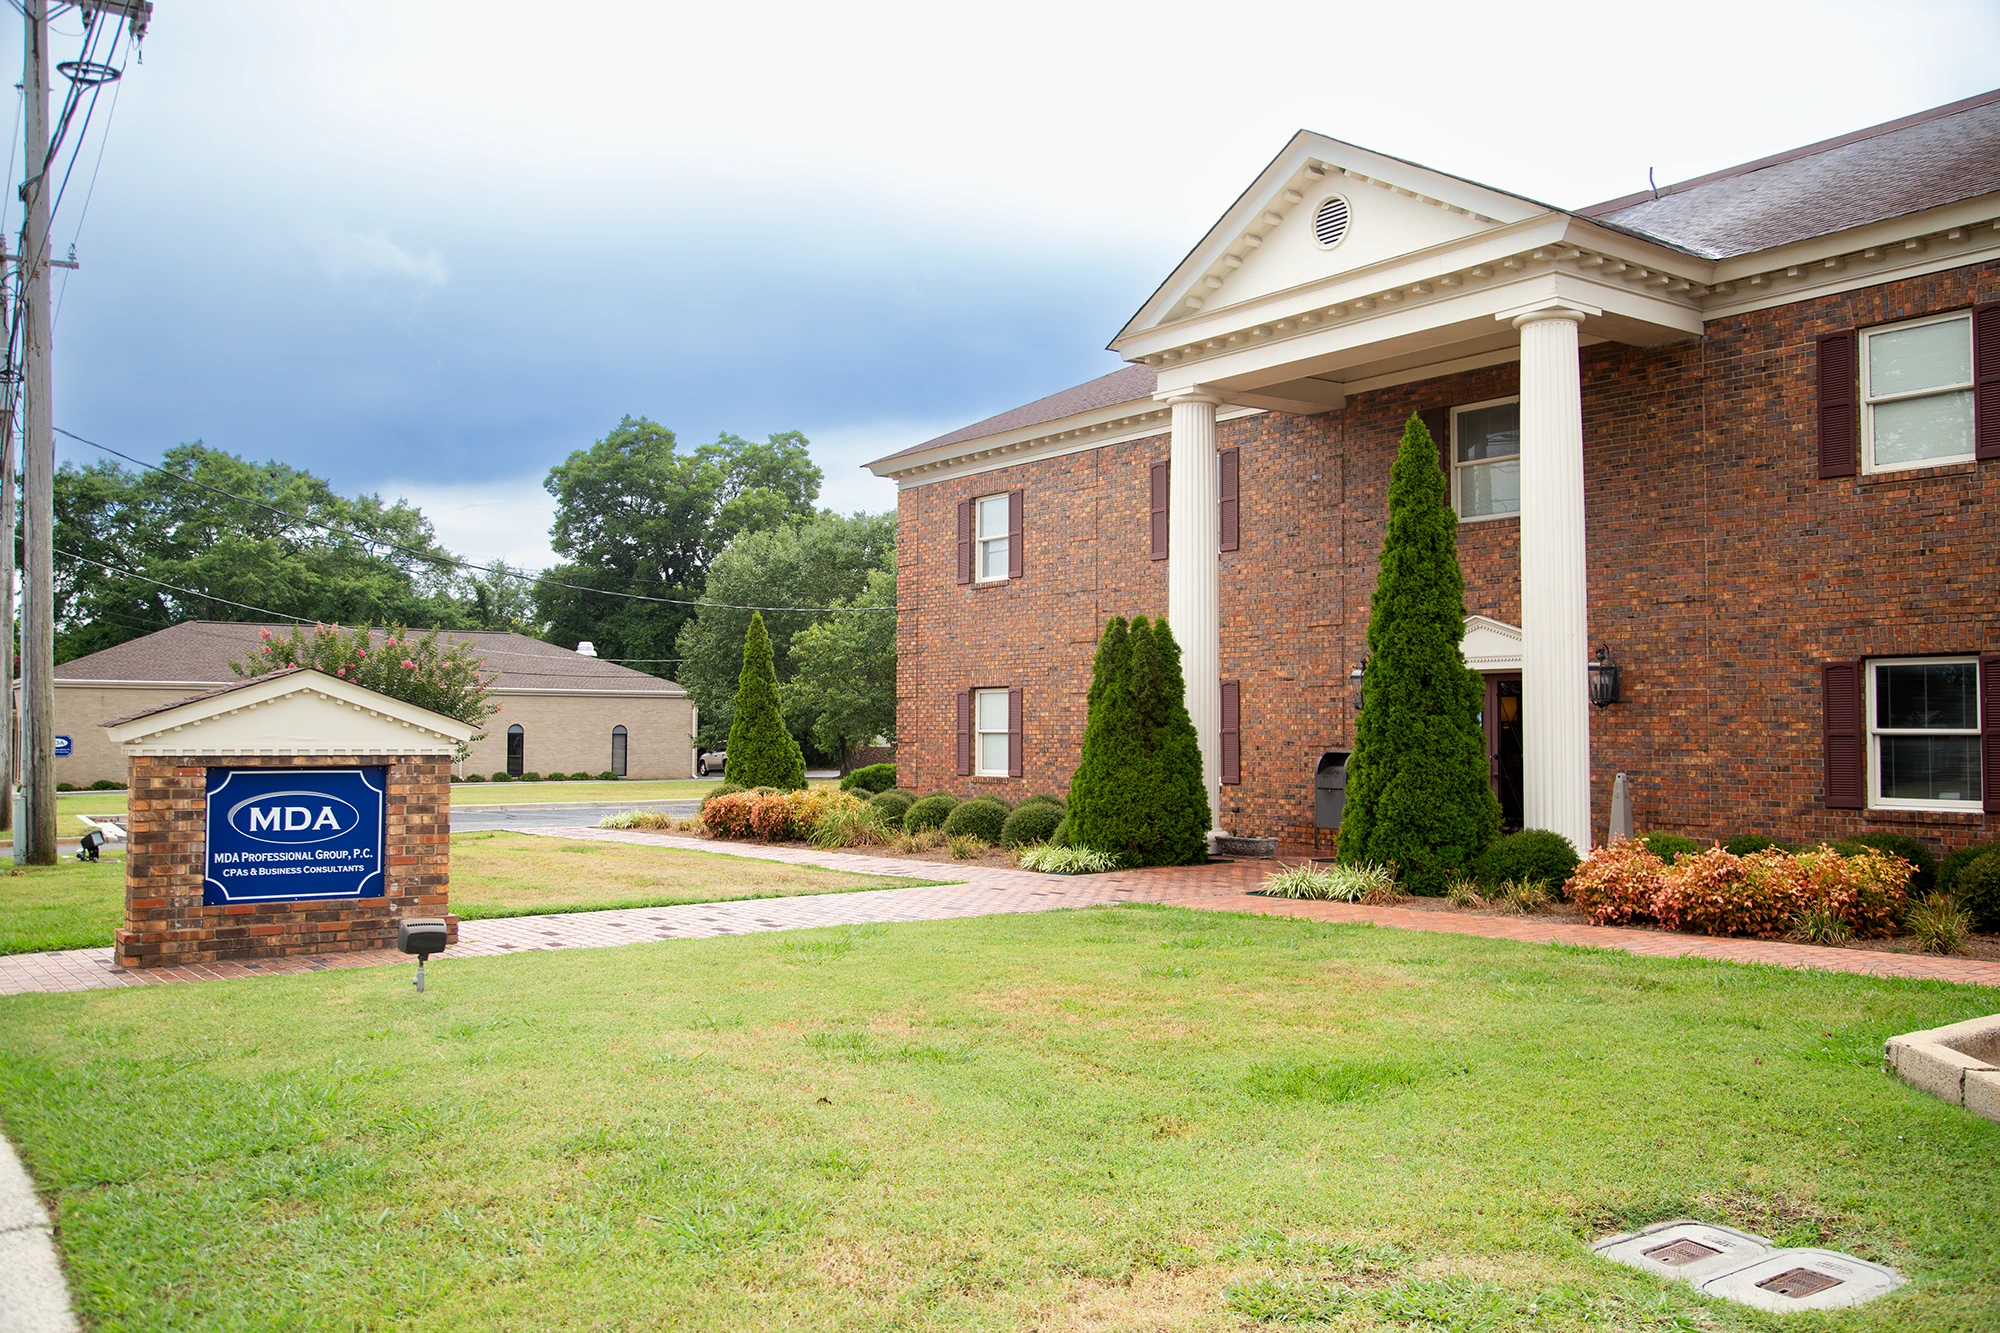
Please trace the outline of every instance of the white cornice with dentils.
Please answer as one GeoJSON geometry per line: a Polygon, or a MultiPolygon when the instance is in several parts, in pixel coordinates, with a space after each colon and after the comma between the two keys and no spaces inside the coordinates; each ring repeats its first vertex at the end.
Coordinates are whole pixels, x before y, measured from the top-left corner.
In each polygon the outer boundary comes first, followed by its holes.
{"type": "MultiPolygon", "coordinates": [[[[899,461],[897,467],[878,470],[876,475],[893,479],[902,488],[961,478],[1168,433],[1171,425],[1171,409],[1149,397],[949,446],[899,461]]],[[[1218,421],[1260,414],[1262,409],[1240,406],[1218,412],[1218,421]]]]}

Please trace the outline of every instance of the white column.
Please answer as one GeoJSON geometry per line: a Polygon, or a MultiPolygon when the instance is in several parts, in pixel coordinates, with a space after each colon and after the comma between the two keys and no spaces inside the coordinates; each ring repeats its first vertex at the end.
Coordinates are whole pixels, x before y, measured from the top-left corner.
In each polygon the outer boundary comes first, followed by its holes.
{"type": "Polygon", "coordinates": [[[1197,734],[1214,829],[1220,832],[1219,731],[1219,498],[1216,453],[1216,411],[1220,398],[1197,390],[1169,396],[1172,415],[1170,461],[1168,621],[1182,652],[1188,707],[1197,734]]]}
{"type": "Polygon", "coordinates": [[[1578,349],[1580,323],[1591,311],[1557,301],[1517,314],[1513,321],[1520,334],[1520,560],[1523,647],[1524,814],[1526,826],[1561,832],[1583,853],[1591,844],[1585,509],[1578,349]]]}

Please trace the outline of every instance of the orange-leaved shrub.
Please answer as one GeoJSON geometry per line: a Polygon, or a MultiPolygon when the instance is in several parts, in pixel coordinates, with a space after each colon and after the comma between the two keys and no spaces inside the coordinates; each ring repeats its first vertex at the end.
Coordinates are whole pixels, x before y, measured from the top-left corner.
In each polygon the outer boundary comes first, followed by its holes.
{"type": "Polygon", "coordinates": [[[1718,847],[1665,863],[1635,839],[1596,849],[1582,864],[1568,886],[1569,896],[1593,924],[1657,923],[1668,928],[1718,935],[1783,936],[1800,913],[1816,908],[1835,914],[1859,937],[1892,934],[1908,905],[1907,887],[1914,869],[1908,860],[1872,849],[1849,857],[1823,846],[1795,854],[1769,848],[1738,857],[1718,847]]]}
{"type": "Polygon", "coordinates": [[[705,832],[712,838],[779,842],[809,839],[828,808],[839,803],[860,804],[854,797],[830,787],[815,787],[802,790],[781,791],[768,788],[726,794],[708,799],[699,813],[705,832]]]}

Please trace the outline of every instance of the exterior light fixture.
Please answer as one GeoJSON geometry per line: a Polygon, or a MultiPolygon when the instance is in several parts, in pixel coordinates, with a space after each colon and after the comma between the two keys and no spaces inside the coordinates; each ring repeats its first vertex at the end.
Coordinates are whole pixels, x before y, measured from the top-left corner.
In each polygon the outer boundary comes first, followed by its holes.
{"type": "Polygon", "coordinates": [[[1364,701],[1364,682],[1367,659],[1364,659],[1363,663],[1352,670],[1349,677],[1351,694],[1354,708],[1357,713],[1362,709],[1364,701]]]}
{"type": "Polygon", "coordinates": [[[1596,652],[1595,660],[1588,663],[1588,688],[1591,702],[1600,708],[1619,702],[1619,681],[1620,669],[1617,663],[1608,660],[1608,648],[1601,644],[1596,652]]]}

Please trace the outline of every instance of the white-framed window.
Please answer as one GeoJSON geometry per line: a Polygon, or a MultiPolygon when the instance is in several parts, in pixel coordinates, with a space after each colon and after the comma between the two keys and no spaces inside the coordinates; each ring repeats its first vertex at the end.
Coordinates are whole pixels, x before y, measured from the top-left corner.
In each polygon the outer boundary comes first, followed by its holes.
{"type": "Polygon", "coordinates": [[[1982,797],[1979,666],[1977,657],[1877,659],[1866,663],[1866,703],[1868,731],[1868,792],[1870,807],[1930,810],[1980,810],[1982,797]]]}
{"type": "Polygon", "coordinates": [[[976,579],[980,582],[1007,580],[1009,574],[1009,496],[1004,493],[977,498],[974,502],[976,579]]]}
{"type": "Polygon", "coordinates": [[[1884,472],[1974,459],[1972,324],[1970,312],[1961,312],[1862,331],[1861,382],[1865,471],[1884,472]]]}
{"type": "Polygon", "coordinates": [[[1452,411],[1453,504],[1462,521],[1518,515],[1520,505],[1519,450],[1520,436],[1519,398],[1511,397],[1457,407],[1452,411]]]}
{"type": "Polygon", "coordinates": [[[1003,689],[974,690],[973,704],[974,720],[974,770],[976,775],[1006,777],[1010,775],[1009,690],[1003,689]]]}

